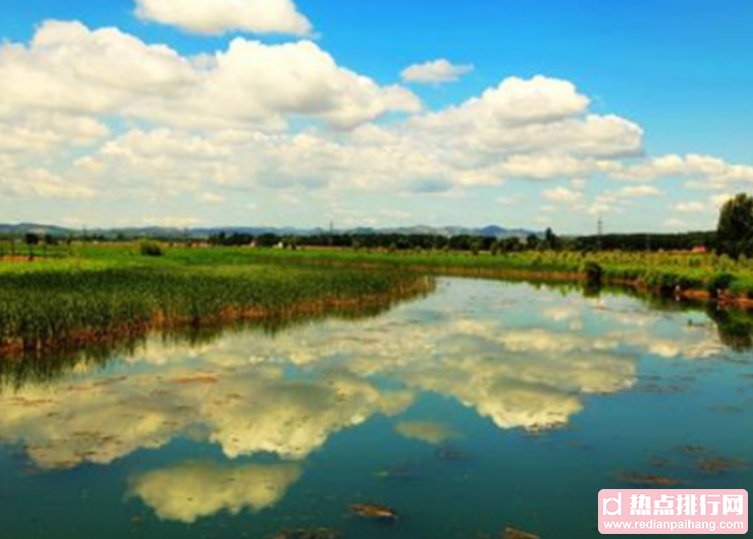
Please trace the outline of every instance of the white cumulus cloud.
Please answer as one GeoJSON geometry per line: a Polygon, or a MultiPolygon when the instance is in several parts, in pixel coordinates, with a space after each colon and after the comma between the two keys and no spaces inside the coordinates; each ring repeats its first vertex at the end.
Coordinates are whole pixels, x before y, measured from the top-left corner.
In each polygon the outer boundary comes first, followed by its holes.
{"type": "Polygon", "coordinates": [[[26,118],[32,114],[115,116],[146,121],[153,125],[179,125],[187,128],[228,126],[283,129],[291,117],[306,117],[322,121],[337,129],[352,128],[391,112],[419,112],[423,105],[411,91],[399,86],[381,86],[368,77],[339,66],[333,57],[311,41],[277,45],[268,45],[240,38],[233,40],[227,50],[194,58],[184,57],[165,45],[150,45],[115,28],[91,30],[79,22],[50,21],[42,24],[30,44],[6,43],[0,46],[0,118],[26,118]]]}
{"type": "Polygon", "coordinates": [[[197,80],[197,75],[187,60],[171,49],[162,45],[148,45],[136,38],[113,28],[91,30],[77,22],[48,21],[41,26],[29,45],[7,43],[0,45],[0,118],[43,111],[49,111],[65,114],[110,114],[120,112],[136,101],[154,96],[173,97],[181,90],[197,80]]]}
{"type": "Polygon", "coordinates": [[[557,187],[557,188],[546,190],[543,193],[544,198],[551,201],[569,203],[578,202],[582,198],[582,194],[580,192],[562,187],[557,187]]]}
{"type": "MultiPolygon", "coordinates": [[[[165,45],[148,43],[116,28],[91,29],[79,22],[48,21],[41,24],[30,42],[3,42],[0,47],[0,185],[0,211],[23,220],[51,218],[49,206],[29,216],[39,198],[70,199],[59,211],[67,216],[82,209],[74,203],[95,198],[121,202],[115,213],[102,213],[113,220],[139,220],[151,214],[161,221],[193,215],[201,221],[227,217],[218,210],[248,205],[250,195],[263,213],[275,204],[305,199],[302,189],[323,194],[310,204],[353,220],[369,218],[349,202],[359,197],[432,194],[465,195],[505,184],[508,196],[516,196],[514,182],[558,182],[542,193],[543,200],[568,203],[579,213],[622,212],[636,206],[634,198],[672,192],[647,183],[683,181],[686,188],[707,188],[725,194],[746,189],[753,181],[753,167],[702,154],[646,156],[643,127],[625,117],[592,111],[590,97],[571,81],[539,75],[531,78],[510,77],[459,103],[430,111],[407,86],[385,84],[340,64],[328,51],[309,39],[272,45],[238,36],[219,49],[189,57],[165,45]],[[634,181],[634,185],[609,189],[608,179],[634,181]],[[148,205],[137,210],[122,201],[134,200],[148,205]]],[[[458,77],[471,68],[440,60],[407,68],[404,80],[438,82],[458,77]]],[[[141,0],[141,5],[186,11],[203,9],[203,2],[193,2],[185,10],[177,9],[183,0],[141,0]]],[[[257,3],[225,0],[217,9],[226,10],[257,3]]],[[[200,20],[220,32],[216,19],[207,17],[200,20]]],[[[501,193],[490,193],[491,202],[501,193]]]]}
{"type": "Polygon", "coordinates": [[[371,121],[389,112],[417,112],[421,110],[421,102],[413,93],[399,86],[380,86],[371,79],[338,65],[332,56],[310,41],[278,45],[268,45],[238,37],[230,43],[228,50],[217,52],[209,70],[202,73],[201,81],[190,88],[179,98],[156,99],[143,103],[133,113],[158,121],[189,126],[246,125],[283,128],[289,116],[305,116],[319,119],[334,127],[346,129],[371,121]]]}
{"type": "Polygon", "coordinates": [[[423,83],[438,84],[457,81],[464,75],[470,72],[474,69],[472,65],[459,65],[453,64],[444,58],[419,64],[413,65],[405,69],[401,74],[403,81],[410,83],[423,83]]]}
{"type": "Polygon", "coordinates": [[[662,194],[656,187],[652,186],[644,185],[638,186],[628,186],[621,189],[618,194],[619,196],[628,197],[637,197],[654,196],[662,194]]]}
{"type": "Polygon", "coordinates": [[[231,32],[246,32],[258,34],[285,34],[302,36],[310,34],[312,30],[310,21],[298,11],[292,0],[136,0],[136,15],[144,20],[177,27],[186,32],[209,35],[219,35],[231,32]]]}
{"type": "Polygon", "coordinates": [[[686,213],[696,213],[705,211],[709,209],[709,205],[698,201],[687,201],[678,203],[675,208],[677,212],[686,213]]]}

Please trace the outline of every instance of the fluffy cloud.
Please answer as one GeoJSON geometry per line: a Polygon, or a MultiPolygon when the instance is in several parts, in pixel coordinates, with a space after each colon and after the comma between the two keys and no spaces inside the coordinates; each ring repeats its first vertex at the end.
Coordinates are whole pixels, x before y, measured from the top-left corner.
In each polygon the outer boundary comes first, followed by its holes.
{"type": "Polygon", "coordinates": [[[0,152],[11,153],[37,153],[70,146],[90,146],[106,138],[110,133],[109,129],[102,123],[94,119],[83,116],[66,115],[57,113],[33,113],[19,117],[0,118],[0,152]]]}
{"type": "Polygon", "coordinates": [[[466,103],[461,109],[489,117],[504,124],[527,124],[562,120],[585,111],[590,101],[587,97],[579,93],[574,85],[568,81],[537,76],[529,80],[512,77],[505,80],[496,88],[488,90],[478,99],[474,99],[466,103]]]}
{"type": "MultiPolygon", "coordinates": [[[[644,183],[681,178],[690,187],[707,187],[730,192],[753,183],[753,168],[702,155],[645,157],[642,127],[626,118],[590,111],[591,100],[570,81],[540,76],[527,79],[511,77],[456,105],[426,112],[419,98],[404,86],[384,84],[342,66],[316,43],[306,40],[274,45],[237,37],[224,49],[189,58],[166,46],[150,44],[114,28],[90,29],[77,22],[47,21],[28,44],[5,42],[0,51],[0,190],[32,201],[38,197],[82,199],[98,196],[116,201],[135,197],[152,205],[147,214],[169,211],[187,215],[196,211],[196,200],[210,217],[205,205],[225,207],[239,200],[238,193],[255,193],[255,200],[302,200],[300,190],[326,190],[322,200],[338,199],[338,209],[320,207],[320,211],[357,219],[364,214],[342,202],[359,197],[471,192],[518,181],[549,182],[560,181],[603,182],[611,178],[644,183]]],[[[544,190],[547,201],[576,204],[580,213],[628,210],[630,197],[656,195],[659,187],[631,186],[609,190],[572,185],[544,190]],[[584,193],[597,193],[588,202],[584,193]]],[[[415,67],[408,77],[440,80],[462,67],[439,61],[415,67]]],[[[178,10],[181,0],[143,0],[140,10],[188,12],[205,8],[203,1],[178,10]]],[[[252,1],[224,2],[219,10],[262,9],[252,1]]],[[[119,220],[139,220],[125,204],[120,204],[119,220]]],[[[220,32],[219,18],[199,17],[220,32]]],[[[282,1],[280,13],[296,12],[293,5],[282,1]]],[[[48,218],[24,214],[23,219],[48,218]]]]}
{"type": "Polygon", "coordinates": [[[51,21],[41,25],[29,46],[7,43],[0,46],[0,80],[4,81],[0,89],[0,118],[18,116],[21,112],[32,113],[48,111],[64,114],[112,114],[121,112],[136,101],[153,96],[174,97],[185,87],[197,81],[197,74],[188,61],[166,46],[145,44],[136,38],[113,28],[90,30],[80,23],[51,21]]]}
{"type": "Polygon", "coordinates": [[[678,177],[703,182],[713,185],[723,186],[730,183],[739,182],[753,183],[753,166],[739,165],[730,164],[721,159],[705,155],[690,154],[685,156],[669,155],[651,159],[644,163],[625,168],[616,174],[626,179],[647,181],[659,178],[678,177]]]}
{"type": "Polygon", "coordinates": [[[512,77],[505,80],[497,87],[486,90],[480,97],[471,99],[458,107],[454,107],[423,117],[415,125],[428,129],[444,131],[449,128],[467,127],[508,126],[538,124],[559,121],[584,112],[588,106],[590,100],[578,92],[574,85],[567,81],[539,76],[529,80],[512,77]]]}
{"type": "Polygon", "coordinates": [[[444,58],[424,63],[413,65],[405,69],[401,74],[403,81],[410,83],[424,83],[437,84],[457,81],[464,75],[472,71],[473,65],[454,65],[444,58]]]}
{"type": "Polygon", "coordinates": [[[709,210],[709,205],[701,202],[695,201],[688,201],[679,203],[675,206],[675,210],[682,213],[695,213],[707,211],[709,210]]]}
{"type": "Polygon", "coordinates": [[[662,193],[656,187],[652,186],[644,185],[638,186],[627,186],[623,188],[619,191],[619,195],[626,197],[640,197],[660,195],[662,193]]]}
{"type": "Polygon", "coordinates": [[[221,196],[215,193],[209,192],[204,192],[197,195],[197,201],[207,204],[221,204],[225,199],[221,196]]]}
{"type": "MultiPolygon", "coordinates": [[[[558,187],[542,191],[543,198],[559,205],[567,205],[570,211],[592,215],[611,213],[615,214],[624,212],[625,207],[629,207],[636,198],[661,196],[663,192],[653,185],[629,185],[621,188],[603,190],[590,197],[585,191],[586,184],[581,180],[570,181],[570,188],[558,187]]],[[[601,165],[603,172],[608,172],[612,166],[601,165]]],[[[553,210],[558,208],[549,208],[553,210]]]]}
{"type": "Polygon", "coordinates": [[[68,179],[55,174],[43,167],[28,164],[24,166],[19,166],[11,160],[5,159],[0,159],[0,193],[4,195],[4,200],[11,200],[17,197],[30,197],[36,199],[66,199],[70,200],[83,199],[90,199],[96,197],[97,192],[91,182],[73,182],[68,179]]]}
{"type": "Polygon", "coordinates": [[[578,191],[573,190],[562,187],[557,187],[557,188],[546,190],[543,193],[544,198],[556,202],[563,202],[567,203],[578,202],[582,197],[582,193],[578,191]]]}
{"type": "Polygon", "coordinates": [[[283,498],[286,492],[302,475],[302,467],[296,464],[253,465],[233,466],[204,462],[197,462],[178,465],[170,468],[143,473],[130,479],[130,495],[139,498],[154,510],[160,519],[190,524],[201,518],[212,516],[224,510],[235,516],[244,510],[257,512],[275,505],[283,498]]]}
{"type": "Polygon", "coordinates": [[[147,44],[114,28],[90,30],[80,23],[51,21],[41,26],[29,46],[11,43],[0,46],[0,119],[47,111],[59,114],[100,115],[136,118],[155,124],[179,125],[190,128],[203,126],[284,127],[288,116],[312,117],[339,128],[351,128],[392,111],[417,112],[422,104],[411,92],[398,86],[382,87],[370,79],[339,66],[331,56],[310,41],[278,45],[267,45],[238,38],[224,51],[197,59],[185,58],[166,46],[147,44]]]}
{"type": "Polygon", "coordinates": [[[259,42],[237,38],[231,42],[227,50],[216,54],[198,82],[178,98],[160,99],[144,102],[132,112],[151,121],[191,127],[198,126],[252,126],[283,129],[289,116],[318,118],[336,128],[349,129],[373,120],[389,112],[419,112],[422,103],[410,91],[398,86],[381,87],[369,78],[339,66],[332,57],[313,42],[307,41],[277,45],[266,45],[259,42]]]}
{"type": "Polygon", "coordinates": [[[177,27],[188,32],[210,35],[217,35],[235,31],[262,34],[276,33],[302,36],[310,33],[312,29],[309,20],[298,11],[292,0],[136,0],[136,13],[141,19],[177,27]]]}

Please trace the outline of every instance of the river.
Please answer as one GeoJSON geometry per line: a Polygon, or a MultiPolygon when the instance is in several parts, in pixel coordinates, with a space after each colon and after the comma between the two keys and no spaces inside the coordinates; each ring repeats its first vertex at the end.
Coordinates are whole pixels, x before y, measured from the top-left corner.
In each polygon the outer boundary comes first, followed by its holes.
{"type": "Polygon", "coordinates": [[[0,537],[10,539],[59,538],[237,538],[298,537],[291,530],[326,528],[333,537],[438,539],[500,537],[508,526],[546,538],[597,537],[596,496],[601,488],[635,488],[658,477],[691,488],[747,488],[753,480],[746,458],[753,454],[753,357],[743,336],[704,311],[652,306],[640,299],[618,294],[585,295],[578,291],[485,280],[440,279],[435,293],[370,318],[313,320],[274,332],[248,328],[193,342],[154,336],[130,352],[120,351],[106,362],[81,362],[49,379],[30,377],[0,391],[0,537]],[[349,510],[357,502],[391,507],[399,517],[391,523],[363,520],[349,510]]]}

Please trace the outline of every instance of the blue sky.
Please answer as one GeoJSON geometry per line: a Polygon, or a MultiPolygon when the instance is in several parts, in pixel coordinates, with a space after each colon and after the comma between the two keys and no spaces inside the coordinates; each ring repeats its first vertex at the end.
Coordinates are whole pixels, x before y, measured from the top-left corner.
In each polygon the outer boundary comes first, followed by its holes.
{"type": "MultiPolygon", "coordinates": [[[[62,99],[57,109],[48,104],[63,92],[38,78],[18,80],[18,89],[33,82],[40,101],[24,100],[0,110],[0,124],[7,133],[38,137],[52,130],[50,116],[97,122],[107,128],[107,134],[89,137],[74,147],[46,142],[23,151],[0,137],[0,221],[38,221],[96,226],[155,223],[185,225],[260,224],[314,226],[334,220],[342,226],[410,224],[498,224],[539,228],[546,225],[570,233],[591,232],[600,212],[611,230],[677,230],[713,227],[718,201],[753,182],[753,106],[749,104],[753,78],[753,3],[728,0],[681,0],[645,1],[562,0],[434,2],[425,0],[328,2],[323,0],[299,0],[291,6],[311,24],[311,32],[267,32],[250,27],[225,29],[209,35],[180,18],[168,21],[158,15],[137,15],[134,0],[106,2],[31,0],[2,8],[0,72],[28,74],[29,68],[56,56],[52,47],[34,49],[31,41],[47,20],[81,22],[90,33],[109,26],[145,45],[165,44],[183,59],[227,53],[234,40],[261,41],[271,49],[310,40],[341,69],[368,78],[375,88],[356,98],[363,111],[343,110],[360,86],[356,81],[335,79],[335,72],[306,74],[299,84],[312,86],[310,95],[294,87],[291,98],[267,111],[268,95],[252,96],[253,104],[227,111],[222,121],[181,121],[196,112],[195,100],[178,107],[177,96],[196,89],[178,89],[188,75],[171,74],[159,105],[132,107],[145,79],[132,82],[133,95],[96,109],[62,99]],[[537,77],[569,83],[588,105],[561,102],[554,117],[528,114],[523,122],[496,108],[497,100],[461,119],[443,116],[441,131],[422,117],[445,113],[513,78],[526,82],[519,91],[571,100],[558,85],[531,82],[537,77]],[[617,155],[583,153],[604,140],[588,129],[598,140],[564,139],[574,123],[590,116],[622,118],[641,131],[640,144],[633,142],[634,129],[612,135],[620,140],[617,155]],[[440,59],[474,68],[453,81],[425,83],[400,79],[405,68],[440,59]],[[514,159],[525,139],[523,155],[571,163],[548,173],[519,173],[519,166],[498,167],[502,161],[514,159]],[[186,159],[174,153],[189,140],[208,151],[203,175],[181,184],[186,159]],[[137,134],[143,146],[160,151],[154,137],[172,149],[146,163],[133,146],[137,134]],[[515,147],[475,154],[468,137],[515,147]],[[228,133],[244,132],[244,141],[264,137],[264,156],[257,144],[227,145],[228,133]],[[303,154],[289,151],[291,138],[307,133],[303,154]],[[499,113],[501,125],[477,127],[479,119],[499,113]],[[383,168],[384,155],[392,155],[407,168],[383,168]],[[331,77],[334,97],[323,95],[320,77],[331,77]],[[11,47],[25,47],[29,59],[8,53],[11,47]],[[412,95],[398,98],[389,93],[394,85],[412,95]],[[557,121],[556,156],[548,147],[557,121]],[[169,119],[158,111],[175,108],[169,119]],[[361,177],[357,162],[370,171],[361,177]],[[375,139],[371,130],[385,131],[375,139]]],[[[88,48],[65,38],[65,65],[54,65],[68,76],[73,64],[97,65],[88,48]]],[[[221,77],[231,100],[251,92],[270,92],[269,87],[243,89],[245,73],[221,77]]],[[[169,4],[176,0],[148,0],[154,12],[169,4]]],[[[275,59],[275,68],[291,70],[284,55],[275,59]]],[[[257,52],[250,48],[234,51],[239,60],[257,52]]],[[[260,5],[273,0],[239,0],[260,5]]],[[[72,89],[78,96],[93,89],[72,89]]]]}

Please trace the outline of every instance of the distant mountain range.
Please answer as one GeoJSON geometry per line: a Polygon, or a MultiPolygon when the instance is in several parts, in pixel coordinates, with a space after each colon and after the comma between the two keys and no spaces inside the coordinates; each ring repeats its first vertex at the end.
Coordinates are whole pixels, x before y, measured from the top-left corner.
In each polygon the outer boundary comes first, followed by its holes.
{"type": "MultiPolygon", "coordinates": [[[[19,224],[0,224],[0,235],[20,235],[32,233],[61,237],[103,236],[107,238],[142,238],[146,237],[172,239],[182,238],[201,239],[224,232],[228,234],[241,233],[255,236],[268,233],[284,236],[309,236],[329,233],[328,229],[318,228],[262,227],[219,227],[195,228],[147,227],[78,229],[32,223],[23,223],[19,224]]],[[[526,237],[531,234],[540,235],[540,232],[523,229],[509,229],[494,225],[476,228],[454,226],[437,227],[421,226],[386,228],[368,228],[362,227],[347,229],[335,229],[334,234],[388,234],[453,236],[464,235],[499,238],[518,237],[526,237]]]]}

